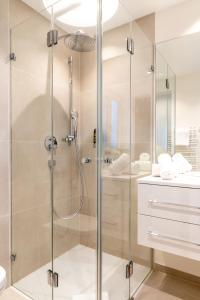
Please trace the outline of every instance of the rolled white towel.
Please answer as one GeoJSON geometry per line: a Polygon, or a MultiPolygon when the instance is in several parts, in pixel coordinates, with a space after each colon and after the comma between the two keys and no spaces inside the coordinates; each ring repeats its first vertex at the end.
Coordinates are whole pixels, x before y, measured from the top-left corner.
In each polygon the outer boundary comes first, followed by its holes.
{"type": "Polygon", "coordinates": [[[181,153],[176,153],[172,158],[173,163],[175,167],[175,168],[179,174],[184,174],[191,171],[192,169],[192,165],[187,161],[181,153]]]}
{"type": "Polygon", "coordinates": [[[111,170],[112,175],[118,175],[122,174],[123,170],[127,168],[129,166],[130,162],[130,156],[126,153],[124,153],[120,155],[120,157],[113,161],[113,162],[109,167],[110,172],[111,170]]]}
{"type": "Polygon", "coordinates": [[[167,153],[162,153],[164,154],[160,154],[158,157],[158,163],[160,164],[161,168],[169,165],[172,163],[172,159],[170,155],[167,153]]]}

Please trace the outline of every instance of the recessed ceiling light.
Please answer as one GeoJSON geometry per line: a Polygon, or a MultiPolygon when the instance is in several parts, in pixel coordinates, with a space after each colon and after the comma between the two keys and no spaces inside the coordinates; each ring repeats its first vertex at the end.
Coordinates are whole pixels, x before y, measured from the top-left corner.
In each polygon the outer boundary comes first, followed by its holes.
{"type": "MultiPolygon", "coordinates": [[[[54,6],[55,0],[43,0],[43,4],[50,14],[52,10],[51,10],[50,6],[53,5],[53,9],[55,15],[57,20],[65,24],[77,27],[91,27],[96,25],[97,5],[97,0],[62,0],[57,2],[54,6]]],[[[103,0],[102,9],[102,14],[103,22],[108,21],[116,12],[119,4],[119,0],[103,0]]]]}

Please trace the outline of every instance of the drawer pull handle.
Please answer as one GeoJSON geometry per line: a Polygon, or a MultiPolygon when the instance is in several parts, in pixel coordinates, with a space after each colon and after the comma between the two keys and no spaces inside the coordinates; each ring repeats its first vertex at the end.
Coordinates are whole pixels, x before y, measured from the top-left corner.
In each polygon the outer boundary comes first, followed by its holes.
{"type": "Polygon", "coordinates": [[[185,208],[196,209],[200,210],[200,207],[194,206],[183,204],[174,203],[166,202],[162,202],[155,200],[150,200],[148,201],[150,204],[157,205],[161,205],[170,206],[174,206],[182,208],[185,208]]]}
{"type": "Polygon", "coordinates": [[[200,244],[198,243],[193,242],[184,240],[178,238],[172,237],[166,235],[162,235],[162,234],[150,231],[149,231],[146,233],[152,237],[156,237],[170,240],[183,243],[188,244],[195,246],[196,246],[200,247],[200,244]]]}

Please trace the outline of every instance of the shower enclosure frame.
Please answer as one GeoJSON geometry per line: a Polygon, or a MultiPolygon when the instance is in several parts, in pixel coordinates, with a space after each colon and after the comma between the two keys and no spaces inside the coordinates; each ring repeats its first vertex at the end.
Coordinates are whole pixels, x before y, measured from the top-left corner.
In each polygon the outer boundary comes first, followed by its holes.
{"type": "MultiPolygon", "coordinates": [[[[96,203],[97,209],[96,211],[97,215],[96,226],[97,230],[96,235],[96,291],[96,300],[102,300],[103,289],[102,284],[102,279],[103,275],[102,268],[103,261],[102,254],[103,250],[102,243],[102,196],[103,185],[102,180],[102,171],[105,160],[104,153],[104,141],[103,118],[103,95],[104,89],[103,85],[104,81],[103,76],[103,55],[102,57],[103,41],[102,0],[97,0],[96,46],[96,71],[97,89],[96,94],[97,104],[96,108],[97,112],[97,137],[96,150],[97,158],[96,162],[97,172],[97,188],[96,192],[97,194],[96,203]]],[[[49,152],[50,156],[48,163],[50,174],[50,183],[51,223],[51,266],[48,275],[51,286],[52,299],[54,299],[54,289],[58,283],[58,277],[54,265],[54,213],[53,215],[54,207],[54,171],[55,163],[54,148],[55,144],[54,135],[54,88],[53,84],[54,72],[54,50],[59,39],[55,31],[55,26],[53,13],[53,9],[52,7],[50,27],[50,30],[48,35],[47,44],[49,48],[50,64],[51,67],[49,71],[49,95],[51,106],[50,110],[51,114],[51,123],[49,144],[50,150],[49,152]]],[[[130,69],[126,72],[129,72],[130,87],[129,94],[130,115],[128,117],[131,121],[132,81],[132,69],[134,49],[132,36],[127,36],[127,41],[124,41],[124,46],[127,52],[127,57],[130,63],[129,65],[130,69]]],[[[129,299],[132,300],[130,278],[132,270],[131,269],[131,265],[128,264],[126,269],[129,288],[129,299]]],[[[130,234],[132,233],[131,224],[131,214],[130,209],[131,193],[129,196],[129,211],[127,217],[129,224],[129,232],[127,233],[130,240],[130,234]]],[[[131,247],[129,244],[129,260],[131,264],[131,247]]],[[[131,125],[130,126],[130,136],[129,147],[131,147],[131,125]]],[[[131,189],[131,178],[129,184],[129,189],[131,189]]],[[[131,153],[131,148],[127,150],[131,153]]],[[[12,217],[12,224],[13,222],[13,215],[12,217]]],[[[11,44],[11,50],[12,48],[12,42],[11,44]]],[[[13,248],[12,244],[11,248],[13,248]]]]}

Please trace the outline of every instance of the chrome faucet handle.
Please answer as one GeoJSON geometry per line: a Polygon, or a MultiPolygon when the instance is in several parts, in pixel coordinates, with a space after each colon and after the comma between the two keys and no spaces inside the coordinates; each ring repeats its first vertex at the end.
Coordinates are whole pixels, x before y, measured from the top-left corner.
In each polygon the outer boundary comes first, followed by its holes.
{"type": "Polygon", "coordinates": [[[88,164],[92,162],[92,159],[88,157],[84,157],[81,159],[81,163],[84,164],[88,164]]]}
{"type": "Polygon", "coordinates": [[[64,139],[63,137],[62,140],[63,142],[67,142],[70,146],[73,141],[74,141],[75,137],[71,135],[67,135],[64,139]]]}

